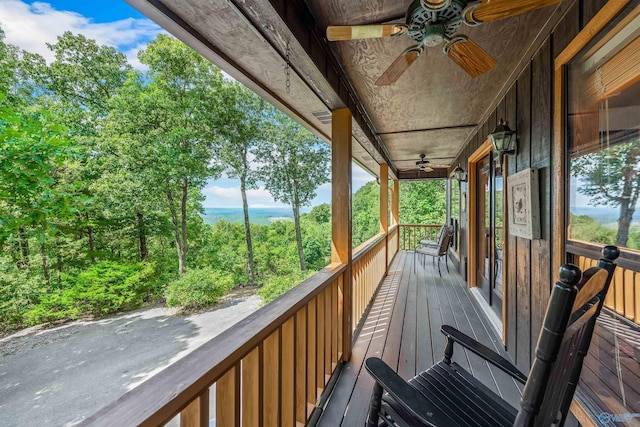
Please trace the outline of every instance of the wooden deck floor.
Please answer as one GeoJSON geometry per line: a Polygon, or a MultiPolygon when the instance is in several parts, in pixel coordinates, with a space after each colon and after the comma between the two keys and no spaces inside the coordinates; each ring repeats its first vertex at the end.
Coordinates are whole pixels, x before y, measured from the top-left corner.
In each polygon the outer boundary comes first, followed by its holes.
{"type": "MultiPolygon", "coordinates": [[[[483,313],[475,303],[460,276],[454,273],[448,274],[443,265],[443,275],[439,278],[437,270],[429,261],[424,267],[418,264],[416,271],[413,270],[413,252],[400,252],[396,257],[355,342],[351,361],[344,367],[319,421],[318,425],[327,427],[364,425],[373,381],[362,365],[365,359],[374,356],[380,357],[404,378],[409,379],[442,358],[445,340],[439,329],[442,324],[450,324],[508,358],[500,340],[483,313]]],[[[455,346],[454,360],[517,408],[521,392],[514,380],[477,357],[455,346]]]]}
{"type": "MultiPolygon", "coordinates": [[[[598,320],[589,352],[585,360],[577,393],[587,409],[597,418],[601,413],[606,412],[610,414],[636,414],[640,413],[640,343],[640,328],[625,321],[607,311],[603,311],[598,320]]],[[[623,425],[640,426],[640,419],[636,416],[623,425]]]]}

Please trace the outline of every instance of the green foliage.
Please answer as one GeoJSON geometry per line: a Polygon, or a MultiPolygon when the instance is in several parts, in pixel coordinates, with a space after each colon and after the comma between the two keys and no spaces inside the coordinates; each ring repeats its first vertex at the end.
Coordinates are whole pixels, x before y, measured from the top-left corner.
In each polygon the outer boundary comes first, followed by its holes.
{"type": "MultiPolygon", "coordinates": [[[[593,206],[604,206],[612,208],[618,208],[619,213],[616,236],[606,243],[610,244],[614,242],[618,246],[635,248],[629,243],[633,216],[640,197],[640,173],[637,168],[640,163],[640,140],[633,135],[625,137],[626,141],[576,158],[571,158],[571,173],[582,183],[576,190],[589,197],[589,204],[593,206]]],[[[616,135],[619,139],[625,135],[616,135]]]]}
{"type": "Polygon", "coordinates": [[[168,306],[180,306],[188,308],[201,308],[206,307],[216,302],[232,288],[233,284],[233,278],[229,275],[210,268],[200,268],[196,269],[192,269],[182,275],[179,279],[169,283],[165,292],[166,299],[168,306]]]}
{"type": "Polygon", "coordinates": [[[355,247],[366,241],[380,232],[379,185],[374,181],[369,182],[363,186],[353,195],[352,202],[352,246],[355,247]]]}
{"type": "Polygon", "coordinates": [[[314,271],[296,271],[287,275],[271,276],[259,290],[259,294],[264,304],[271,302],[278,297],[299,284],[314,274],[314,271]]]}
{"type": "Polygon", "coordinates": [[[269,112],[269,117],[266,123],[266,141],[262,144],[257,152],[264,163],[260,170],[260,176],[265,182],[265,187],[276,200],[289,204],[293,211],[298,257],[301,271],[306,269],[302,234],[300,222],[300,207],[308,206],[316,195],[316,191],[319,186],[329,181],[329,170],[330,156],[328,147],[321,141],[300,125],[278,110],[272,108],[269,112]]]}
{"type": "Polygon", "coordinates": [[[306,214],[308,218],[318,224],[329,224],[331,221],[331,207],[328,203],[324,203],[313,207],[310,212],[306,214]]]}
{"type": "Polygon", "coordinates": [[[423,181],[400,181],[400,192],[399,209],[400,218],[399,220],[401,224],[443,224],[446,220],[446,193],[445,188],[446,182],[443,180],[427,180],[423,181]]]}
{"type": "Polygon", "coordinates": [[[153,292],[156,285],[157,274],[154,264],[119,264],[108,260],[94,265],[75,276],[67,275],[60,288],[38,295],[38,302],[23,312],[22,321],[25,325],[32,325],[64,319],[76,319],[85,315],[101,316],[119,311],[132,309],[141,306],[153,292]]]}

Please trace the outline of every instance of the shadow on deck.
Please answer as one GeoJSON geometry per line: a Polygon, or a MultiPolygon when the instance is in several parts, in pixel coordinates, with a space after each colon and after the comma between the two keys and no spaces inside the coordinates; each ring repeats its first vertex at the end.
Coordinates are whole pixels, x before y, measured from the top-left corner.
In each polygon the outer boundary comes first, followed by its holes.
{"type": "MultiPolygon", "coordinates": [[[[501,341],[478,305],[473,301],[466,284],[456,272],[447,273],[443,265],[442,278],[438,274],[437,268],[427,261],[424,266],[417,264],[417,270],[413,269],[413,252],[402,251],[396,256],[355,341],[351,360],[344,367],[317,425],[326,427],[364,425],[373,381],[362,365],[366,358],[374,356],[380,357],[402,377],[408,379],[441,359],[445,343],[444,336],[439,332],[442,324],[452,325],[508,358],[501,341]]],[[[514,406],[518,408],[521,391],[513,379],[476,356],[456,346],[453,359],[514,406]]]]}

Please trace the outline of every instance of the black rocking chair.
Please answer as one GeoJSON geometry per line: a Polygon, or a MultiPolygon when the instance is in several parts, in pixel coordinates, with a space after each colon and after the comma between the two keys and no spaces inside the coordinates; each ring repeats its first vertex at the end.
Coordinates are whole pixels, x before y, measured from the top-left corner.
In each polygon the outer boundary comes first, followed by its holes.
{"type": "Polygon", "coordinates": [[[443,360],[407,382],[399,376],[379,358],[366,359],[365,366],[376,382],[370,404],[367,426],[440,426],[444,427],[465,426],[563,426],[580,376],[584,357],[588,351],[594,328],[615,269],[614,261],[620,253],[615,246],[606,246],[598,265],[582,273],[578,267],[567,263],[560,270],[560,281],[555,284],[548,304],[543,327],[539,336],[535,358],[528,378],[507,360],[488,348],[450,326],[445,325],[440,329],[447,339],[443,360]],[[459,344],[524,384],[524,389],[519,409],[514,408],[457,364],[451,360],[455,343],[459,344]]]}

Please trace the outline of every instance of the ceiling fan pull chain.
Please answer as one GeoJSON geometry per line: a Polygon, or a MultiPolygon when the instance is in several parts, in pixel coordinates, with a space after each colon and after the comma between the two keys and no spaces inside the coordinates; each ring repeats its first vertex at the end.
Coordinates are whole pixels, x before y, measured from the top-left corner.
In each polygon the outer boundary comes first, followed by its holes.
{"type": "Polygon", "coordinates": [[[290,79],[290,43],[291,42],[287,41],[286,48],[286,58],[285,56],[286,63],[285,67],[286,85],[286,93],[290,95],[290,84],[291,86],[290,79]]]}

